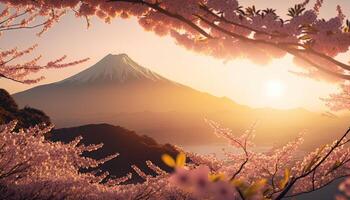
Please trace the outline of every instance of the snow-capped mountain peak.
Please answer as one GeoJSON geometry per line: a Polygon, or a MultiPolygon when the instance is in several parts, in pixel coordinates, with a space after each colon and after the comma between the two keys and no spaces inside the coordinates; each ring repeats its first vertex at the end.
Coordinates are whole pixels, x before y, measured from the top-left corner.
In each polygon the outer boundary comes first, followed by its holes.
{"type": "Polygon", "coordinates": [[[166,80],[166,79],[148,69],[141,66],[135,62],[126,54],[119,54],[117,55],[109,54],[91,67],[71,77],[60,82],[63,83],[69,83],[76,82],[80,83],[101,82],[111,82],[124,83],[129,81],[142,80],[154,81],[166,80]]]}

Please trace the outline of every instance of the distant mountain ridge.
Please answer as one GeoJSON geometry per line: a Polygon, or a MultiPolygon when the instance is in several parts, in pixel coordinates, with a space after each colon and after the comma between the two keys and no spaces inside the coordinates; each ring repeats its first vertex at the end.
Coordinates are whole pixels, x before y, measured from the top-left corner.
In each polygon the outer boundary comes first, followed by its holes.
{"type": "Polygon", "coordinates": [[[57,127],[75,126],[92,123],[106,123],[123,126],[153,137],[159,142],[186,145],[218,143],[223,141],[216,137],[210,127],[202,119],[207,118],[220,122],[225,126],[232,129],[235,133],[240,134],[254,122],[258,120],[259,124],[256,130],[256,139],[259,144],[273,145],[270,143],[282,143],[296,137],[301,131],[308,130],[307,136],[309,140],[308,145],[313,146],[326,142],[340,134],[349,126],[350,118],[332,118],[300,109],[288,110],[279,110],[267,108],[261,109],[254,109],[238,104],[227,98],[221,98],[194,89],[163,77],[152,71],[139,65],[125,54],[114,55],[110,54],[91,67],[71,77],[55,83],[40,86],[12,95],[21,107],[27,105],[41,109],[47,113],[57,127]]]}

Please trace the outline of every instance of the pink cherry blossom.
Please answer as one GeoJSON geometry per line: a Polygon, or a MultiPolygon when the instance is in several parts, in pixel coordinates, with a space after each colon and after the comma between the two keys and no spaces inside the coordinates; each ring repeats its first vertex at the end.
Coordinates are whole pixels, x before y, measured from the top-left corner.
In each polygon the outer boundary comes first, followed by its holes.
{"type": "Polygon", "coordinates": [[[348,178],[339,185],[339,190],[343,192],[347,197],[350,197],[350,179],[348,178]]]}

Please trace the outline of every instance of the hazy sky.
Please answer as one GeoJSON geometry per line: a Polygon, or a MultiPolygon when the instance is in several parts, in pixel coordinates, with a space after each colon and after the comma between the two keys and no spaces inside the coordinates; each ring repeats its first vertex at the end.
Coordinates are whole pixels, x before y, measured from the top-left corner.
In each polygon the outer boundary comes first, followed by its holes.
{"type": "MultiPolygon", "coordinates": [[[[48,32],[39,38],[35,36],[35,31],[21,31],[7,32],[0,40],[1,48],[10,48],[14,46],[24,48],[36,43],[40,45],[33,55],[43,54],[43,61],[52,60],[66,54],[71,60],[89,57],[89,61],[81,65],[60,70],[52,70],[37,74],[34,76],[45,75],[47,79],[39,83],[44,84],[58,81],[75,74],[90,66],[109,53],[117,54],[126,53],[134,60],[140,64],[170,79],[187,85],[199,90],[208,92],[218,96],[226,96],[239,103],[255,107],[262,107],[289,108],[302,107],[312,110],[325,110],[319,98],[336,90],[335,86],[326,83],[295,76],[287,71],[295,67],[289,56],[275,61],[267,66],[258,66],[247,60],[235,60],[227,62],[206,56],[191,52],[179,46],[169,37],[159,37],[150,32],[146,32],[140,27],[135,19],[122,20],[117,18],[110,24],[106,24],[96,19],[92,19],[92,27],[88,30],[83,19],[76,18],[71,14],[66,16],[48,32]],[[269,95],[266,88],[270,88],[271,83],[276,83],[281,90],[280,96],[269,95]]],[[[287,8],[301,1],[289,0],[241,0],[242,5],[250,5],[254,4],[259,8],[274,7],[279,9],[278,13],[285,15],[287,8]]],[[[321,12],[323,17],[328,18],[336,15],[336,5],[341,5],[345,14],[350,15],[350,0],[326,0],[321,12]]],[[[0,86],[13,93],[27,89],[34,86],[24,85],[0,79],[0,86]]],[[[348,59],[349,55],[344,55],[339,59],[348,59]]]]}

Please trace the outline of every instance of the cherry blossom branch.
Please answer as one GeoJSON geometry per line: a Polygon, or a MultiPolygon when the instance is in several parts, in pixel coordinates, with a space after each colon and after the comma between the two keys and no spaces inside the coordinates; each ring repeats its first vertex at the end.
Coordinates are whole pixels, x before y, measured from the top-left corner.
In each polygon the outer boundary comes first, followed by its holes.
{"type": "Polygon", "coordinates": [[[195,30],[197,31],[204,36],[208,38],[213,38],[207,32],[198,26],[193,22],[191,20],[187,19],[181,15],[174,13],[168,11],[160,7],[160,3],[151,3],[141,0],[110,0],[107,2],[126,2],[130,3],[137,4],[145,5],[165,15],[170,17],[175,18],[183,22],[191,27],[195,30]]]}
{"type": "Polygon", "coordinates": [[[253,129],[256,125],[256,123],[254,123],[246,137],[247,137],[244,141],[244,145],[242,145],[240,141],[233,139],[232,141],[236,142],[241,148],[244,152],[245,156],[245,159],[241,164],[238,170],[234,173],[230,179],[231,181],[235,179],[241,172],[246,164],[248,163],[249,159],[249,154],[247,148],[247,142],[250,135],[252,134],[253,130],[253,129]]]}
{"type": "MultiPolygon", "coordinates": [[[[286,37],[289,35],[283,34],[275,34],[260,30],[241,24],[228,20],[223,16],[219,16],[212,11],[206,6],[202,4],[201,3],[200,8],[208,13],[213,16],[220,21],[240,27],[255,32],[255,33],[267,35],[273,38],[273,37],[277,38],[282,37],[286,37]]],[[[286,43],[282,42],[278,44],[287,45],[295,46],[304,48],[302,49],[295,49],[295,51],[299,51],[304,53],[308,53],[319,56],[320,57],[344,69],[349,70],[350,70],[350,65],[348,65],[337,60],[331,57],[316,51],[311,48],[309,48],[302,44],[296,43],[286,43]]],[[[268,43],[273,46],[278,47],[272,43],[268,43]]]]}
{"type": "Polygon", "coordinates": [[[5,31],[15,30],[22,29],[33,29],[47,25],[50,22],[48,21],[38,24],[30,26],[20,26],[20,24],[18,25],[12,25],[14,26],[18,26],[16,27],[6,27],[4,28],[0,27],[0,32],[5,31]]]}
{"type": "Polygon", "coordinates": [[[311,65],[319,70],[335,77],[337,77],[346,80],[350,80],[350,75],[339,73],[329,70],[321,66],[305,56],[305,55],[300,54],[298,50],[281,47],[281,49],[285,49],[288,53],[290,53],[295,56],[301,59],[307,63],[311,65]]]}
{"type": "Polygon", "coordinates": [[[241,164],[238,170],[234,173],[230,179],[230,180],[234,180],[241,172],[246,164],[248,163],[249,159],[248,154],[246,150],[244,150],[245,154],[245,160],[241,164]]]}
{"type": "Polygon", "coordinates": [[[298,51],[293,48],[288,48],[284,45],[281,45],[277,43],[273,43],[263,40],[256,40],[245,37],[229,31],[219,26],[214,23],[209,21],[201,16],[197,15],[194,16],[196,16],[207,24],[216,29],[228,35],[246,42],[261,44],[272,46],[278,48],[287,52],[303,60],[311,65],[316,68],[328,74],[342,79],[349,80],[350,80],[350,75],[343,74],[331,71],[317,64],[298,52],[298,51]]]}
{"type": "Polygon", "coordinates": [[[310,53],[318,56],[324,59],[325,59],[330,62],[346,70],[349,70],[350,72],[350,65],[348,65],[337,60],[331,57],[324,54],[318,52],[310,48],[306,48],[304,49],[294,49],[297,51],[308,53],[310,53]]]}
{"type": "Polygon", "coordinates": [[[0,78],[4,78],[18,83],[22,83],[22,84],[26,82],[22,81],[6,76],[5,75],[0,73],[0,78]]]}
{"type": "MultiPolygon", "coordinates": [[[[18,52],[16,48],[9,50],[0,51],[0,78],[5,79],[24,84],[31,84],[36,83],[45,77],[41,77],[32,79],[25,78],[29,75],[37,72],[44,69],[56,68],[60,68],[73,66],[84,62],[88,60],[86,59],[79,60],[67,63],[61,63],[67,57],[64,56],[57,60],[48,62],[46,65],[42,65],[38,64],[39,59],[40,61],[41,55],[23,64],[10,64],[10,63],[26,54],[30,54],[37,46],[37,44],[27,49],[18,52]]],[[[24,8],[26,10],[20,13],[19,7],[16,12],[0,22],[0,33],[13,30],[34,29],[41,27],[43,27],[41,31],[37,34],[40,35],[50,28],[52,26],[53,22],[57,22],[58,20],[65,12],[56,12],[53,8],[49,10],[46,14],[40,13],[44,16],[48,16],[48,19],[43,22],[37,24],[31,25],[30,23],[35,20],[36,17],[39,16],[40,11],[36,11],[32,6],[31,8],[24,8]],[[11,22],[22,20],[18,23],[13,23],[11,22]],[[24,20],[19,18],[25,16],[24,20]]],[[[5,8],[0,14],[0,20],[10,14],[9,8],[5,8]]]]}
{"type": "Polygon", "coordinates": [[[306,194],[310,194],[311,193],[319,190],[328,186],[335,181],[341,179],[348,177],[350,176],[348,175],[342,175],[344,176],[340,176],[336,178],[335,178],[328,182],[329,183],[324,184],[316,189],[308,191],[302,192],[295,194],[286,195],[284,198],[291,198],[306,194]]]}
{"type": "Polygon", "coordinates": [[[202,4],[200,4],[200,8],[212,16],[213,16],[220,21],[222,21],[229,24],[249,30],[259,34],[267,35],[269,36],[278,38],[279,37],[285,37],[288,35],[280,34],[275,34],[260,30],[254,28],[238,23],[231,21],[227,19],[223,16],[219,16],[209,9],[206,5],[202,4]]]}
{"type": "MultiPolygon", "coordinates": [[[[252,39],[235,33],[227,30],[204,18],[204,17],[197,14],[192,14],[203,21],[207,24],[219,31],[226,34],[238,39],[246,42],[250,42],[254,44],[263,44],[271,46],[285,51],[301,59],[310,64],[314,67],[330,75],[346,80],[350,80],[350,76],[345,74],[335,72],[327,69],[315,63],[310,61],[307,57],[301,55],[301,54],[294,52],[295,48],[286,48],[283,43],[279,43],[269,42],[265,40],[252,39]]],[[[109,0],[112,2],[125,2],[145,5],[169,17],[174,18],[178,20],[183,22],[193,28],[201,34],[206,37],[211,39],[215,37],[210,35],[199,26],[182,16],[181,15],[172,13],[160,7],[160,3],[154,3],[154,4],[140,0],[109,0]]],[[[307,49],[307,53],[309,53],[320,56],[324,59],[338,66],[348,70],[350,69],[350,66],[349,66],[323,54],[317,52],[311,49],[307,49]]],[[[235,23],[235,25],[262,34],[271,35],[266,32],[260,31],[241,24],[235,23]]],[[[207,10],[204,6],[199,6],[203,9],[207,10]]],[[[217,16],[222,20],[225,18],[217,16]]],[[[293,45],[302,46],[299,44],[295,44],[293,45]]]]}
{"type": "Polygon", "coordinates": [[[5,23],[9,21],[22,16],[28,13],[30,11],[27,10],[25,11],[20,14],[16,14],[11,16],[4,20],[0,22],[0,25],[5,23]]]}
{"type": "Polygon", "coordinates": [[[289,191],[294,185],[297,181],[307,176],[312,173],[328,158],[336,148],[338,148],[341,143],[344,139],[349,134],[350,130],[350,127],[341,138],[336,142],[322,159],[318,161],[319,162],[315,165],[308,171],[297,177],[292,177],[291,180],[286,187],[276,198],[276,200],[279,200],[285,197],[289,191]]]}

